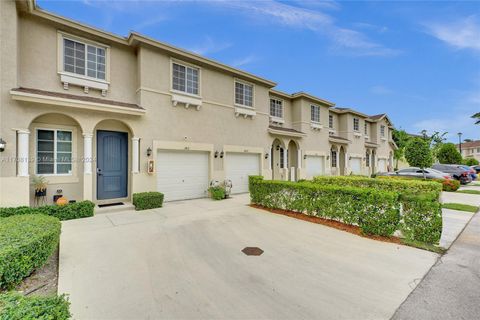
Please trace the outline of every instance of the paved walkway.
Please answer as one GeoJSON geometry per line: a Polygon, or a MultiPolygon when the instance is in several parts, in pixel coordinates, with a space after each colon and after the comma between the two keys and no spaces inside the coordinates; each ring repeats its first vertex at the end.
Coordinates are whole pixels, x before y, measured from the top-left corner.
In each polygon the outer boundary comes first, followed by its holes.
{"type": "Polygon", "coordinates": [[[472,219],[473,213],[462,211],[453,210],[447,209],[442,209],[442,218],[443,222],[442,229],[442,233],[439,245],[443,248],[448,249],[457,238],[462,231],[465,227],[467,223],[472,219]]]}
{"type": "Polygon", "coordinates": [[[69,293],[74,319],[226,319],[389,319],[438,258],[436,254],[414,248],[371,240],[320,225],[310,223],[248,207],[248,196],[243,195],[228,200],[216,202],[209,199],[204,199],[166,204],[164,208],[139,212],[131,211],[98,215],[94,217],[63,222],[60,248],[59,293],[69,293]],[[240,251],[247,246],[257,246],[266,251],[260,256],[246,256],[240,251]]]}
{"type": "Polygon", "coordinates": [[[392,319],[397,320],[420,319],[424,320],[433,319],[437,320],[448,319],[456,320],[461,319],[480,319],[480,216],[478,212],[473,218],[459,237],[453,244],[447,254],[442,257],[397,311],[392,319]]]}

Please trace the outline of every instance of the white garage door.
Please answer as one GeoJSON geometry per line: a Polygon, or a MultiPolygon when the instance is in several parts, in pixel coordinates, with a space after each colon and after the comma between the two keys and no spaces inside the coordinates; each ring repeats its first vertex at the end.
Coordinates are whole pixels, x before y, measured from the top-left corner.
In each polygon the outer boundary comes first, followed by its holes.
{"type": "Polygon", "coordinates": [[[377,172],[385,172],[387,171],[386,164],[386,160],[384,159],[379,159],[378,162],[378,167],[377,172]]]}
{"type": "Polygon", "coordinates": [[[356,158],[352,157],[350,160],[350,167],[353,174],[361,174],[361,158],[356,158]]]}
{"type": "Polygon", "coordinates": [[[306,167],[306,171],[307,179],[310,179],[316,176],[323,175],[324,175],[325,172],[324,167],[325,162],[324,161],[324,157],[322,156],[307,156],[305,163],[306,167]]]}
{"type": "Polygon", "coordinates": [[[165,201],[181,200],[199,198],[207,196],[207,190],[209,181],[208,176],[209,169],[208,162],[208,152],[182,151],[159,150],[157,154],[156,166],[157,182],[157,187],[158,191],[164,193],[165,197],[165,201]]]}
{"type": "Polygon", "coordinates": [[[231,192],[234,193],[243,193],[248,192],[248,175],[260,175],[260,154],[240,153],[226,153],[225,166],[225,175],[226,179],[230,179],[233,186],[231,192]]]}

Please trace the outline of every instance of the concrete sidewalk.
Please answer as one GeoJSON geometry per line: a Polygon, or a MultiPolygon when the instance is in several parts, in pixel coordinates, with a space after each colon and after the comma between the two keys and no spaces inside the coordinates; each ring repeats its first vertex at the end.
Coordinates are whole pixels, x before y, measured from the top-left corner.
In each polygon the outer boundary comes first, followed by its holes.
{"type": "Polygon", "coordinates": [[[437,254],[405,246],[371,240],[330,228],[248,207],[248,194],[222,201],[205,199],[168,203],[162,208],[140,212],[130,211],[98,215],[88,218],[63,222],[60,249],[59,292],[70,294],[71,310],[75,319],[346,319],[389,319],[438,258],[437,254]],[[246,256],[240,251],[247,246],[257,246],[265,251],[261,256],[246,256]]]}
{"type": "Polygon", "coordinates": [[[424,320],[459,319],[480,319],[480,214],[477,213],[451,247],[447,254],[442,257],[429,272],[423,280],[396,312],[392,318],[394,320],[420,319],[424,320]]]}

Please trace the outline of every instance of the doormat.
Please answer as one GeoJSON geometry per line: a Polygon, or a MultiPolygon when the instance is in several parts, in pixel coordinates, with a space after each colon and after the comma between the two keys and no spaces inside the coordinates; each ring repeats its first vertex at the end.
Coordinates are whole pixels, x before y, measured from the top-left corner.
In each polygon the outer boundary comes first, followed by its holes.
{"type": "Polygon", "coordinates": [[[101,207],[106,207],[115,206],[124,205],[124,203],[122,202],[117,202],[115,203],[103,204],[99,204],[98,207],[103,208],[101,207]]]}

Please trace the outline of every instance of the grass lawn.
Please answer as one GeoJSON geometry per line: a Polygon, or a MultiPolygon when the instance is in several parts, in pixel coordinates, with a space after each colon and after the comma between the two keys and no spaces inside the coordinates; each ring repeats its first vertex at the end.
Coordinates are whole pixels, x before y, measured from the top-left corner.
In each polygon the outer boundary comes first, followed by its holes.
{"type": "Polygon", "coordinates": [[[459,190],[455,192],[460,193],[471,194],[480,195],[480,191],[476,190],[459,190]]]}
{"type": "Polygon", "coordinates": [[[444,203],[443,205],[442,203],[442,208],[455,210],[471,212],[473,213],[477,212],[479,208],[476,206],[469,205],[457,203],[444,203]]]}

